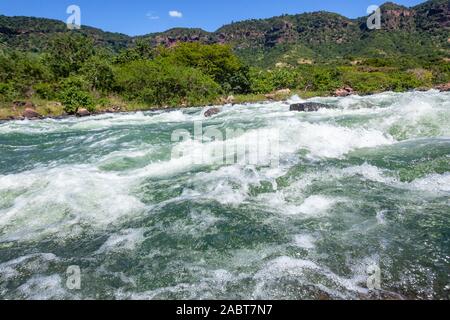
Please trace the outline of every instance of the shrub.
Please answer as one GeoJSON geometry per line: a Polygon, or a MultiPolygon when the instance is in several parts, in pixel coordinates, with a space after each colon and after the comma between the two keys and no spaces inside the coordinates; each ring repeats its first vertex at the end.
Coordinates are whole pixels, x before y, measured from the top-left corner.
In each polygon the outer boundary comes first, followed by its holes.
{"type": "Polygon", "coordinates": [[[416,88],[421,86],[425,83],[421,81],[414,75],[414,74],[402,72],[395,72],[391,74],[390,75],[390,89],[394,91],[400,92],[416,88]]]}
{"type": "Polygon", "coordinates": [[[14,87],[11,83],[1,83],[0,81],[0,101],[7,102],[14,100],[18,95],[14,87]]]}
{"type": "Polygon", "coordinates": [[[69,114],[73,114],[77,112],[81,108],[85,108],[91,112],[95,111],[95,107],[94,102],[91,96],[86,92],[78,90],[74,88],[70,88],[72,89],[67,89],[60,93],[60,99],[63,104],[65,112],[69,114]]]}
{"type": "Polygon", "coordinates": [[[102,58],[98,56],[94,56],[87,60],[84,64],[80,71],[87,83],[91,90],[98,90],[104,92],[109,92],[114,88],[115,84],[115,78],[113,70],[111,66],[106,59],[102,58]]]}
{"type": "Polygon", "coordinates": [[[160,50],[163,58],[173,64],[197,69],[212,78],[216,83],[220,84],[224,92],[241,94],[250,92],[250,87],[249,70],[233,52],[229,46],[219,44],[205,45],[198,43],[180,43],[174,48],[167,50],[160,50]]]}
{"type": "Polygon", "coordinates": [[[269,72],[265,70],[261,70],[255,69],[252,68],[250,72],[251,90],[252,92],[256,94],[265,93],[271,92],[275,90],[275,86],[272,80],[271,76],[269,72]]]}
{"type": "Polygon", "coordinates": [[[50,100],[54,99],[56,96],[56,90],[55,86],[49,83],[39,83],[35,85],[34,84],[33,88],[36,92],[40,98],[50,100]]]}
{"type": "Polygon", "coordinates": [[[362,94],[369,94],[378,92],[386,90],[389,90],[389,77],[385,73],[381,72],[370,72],[372,73],[365,72],[361,72],[356,70],[350,69],[346,69],[343,73],[343,81],[345,84],[350,86],[358,92],[362,94]]]}
{"type": "Polygon", "coordinates": [[[77,33],[66,33],[64,34],[55,36],[52,40],[49,47],[46,61],[55,75],[58,77],[67,77],[71,74],[79,71],[87,60],[94,55],[94,44],[92,39],[77,33]]]}
{"type": "Polygon", "coordinates": [[[132,62],[119,67],[117,71],[117,79],[122,95],[129,99],[136,100],[146,103],[150,105],[162,106],[166,105],[175,106],[183,104],[191,105],[207,103],[215,99],[220,93],[220,86],[211,79],[210,77],[195,69],[172,64],[164,59],[159,59],[159,62],[141,60],[132,62]]]}
{"type": "Polygon", "coordinates": [[[63,79],[59,82],[58,87],[60,91],[64,91],[67,89],[72,89],[74,88],[83,91],[88,91],[89,89],[89,84],[87,80],[82,76],[72,76],[67,78],[63,79]]]}

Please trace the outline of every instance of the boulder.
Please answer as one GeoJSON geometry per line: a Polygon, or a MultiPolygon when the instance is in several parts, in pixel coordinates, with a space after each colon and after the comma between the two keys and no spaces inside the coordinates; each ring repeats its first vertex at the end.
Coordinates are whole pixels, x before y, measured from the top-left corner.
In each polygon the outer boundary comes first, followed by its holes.
{"type": "Polygon", "coordinates": [[[207,110],[204,114],[205,117],[210,117],[219,113],[220,113],[220,109],[216,108],[211,108],[207,110]]]}
{"type": "Polygon", "coordinates": [[[324,108],[327,109],[333,109],[337,107],[335,107],[330,105],[318,103],[310,102],[306,103],[302,103],[292,104],[290,107],[290,111],[309,112],[314,112],[324,108]]]}
{"type": "Polygon", "coordinates": [[[338,89],[335,91],[335,95],[339,97],[345,97],[351,95],[353,95],[355,93],[352,87],[346,86],[348,87],[345,87],[338,89]]]}
{"type": "Polygon", "coordinates": [[[436,86],[436,89],[440,90],[442,92],[446,92],[450,91],[450,81],[449,83],[443,84],[436,86]]]}
{"type": "Polygon", "coordinates": [[[90,116],[91,114],[87,109],[83,108],[79,108],[77,111],[76,115],[79,117],[83,117],[90,116]]]}
{"type": "Polygon", "coordinates": [[[22,114],[23,117],[29,119],[33,119],[41,117],[41,116],[38,112],[31,108],[26,108],[22,114]]]}

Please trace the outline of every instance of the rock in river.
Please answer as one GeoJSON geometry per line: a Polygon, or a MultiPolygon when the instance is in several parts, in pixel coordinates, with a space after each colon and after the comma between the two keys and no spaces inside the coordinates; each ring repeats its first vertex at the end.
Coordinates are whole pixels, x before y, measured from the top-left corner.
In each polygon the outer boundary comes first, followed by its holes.
{"type": "Polygon", "coordinates": [[[355,94],[355,93],[354,89],[348,86],[341,88],[336,90],[335,92],[335,96],[340,97],[346,97],[355,94]]]}
{"type": "Polygon", "coordinates": [[[437,89],[441,91],[442,92],[449,92],[450,90],[450,82],[448,83],[439,85],[435,87],[437,89]]]}
{"type": "Polygon", "coordinates": [[[307,102],[309,103],[302,103],[292,104],[290,107],[290,111],[309,112],[313,112],[323,108],[328,109],[334,109],[337,107],[330,105],[312,102],[307,102]]]}
{"type": "Polygon", "coordinates": [[[218,108],[211,108],[207,110],[204,114],[205,117],[210,117],[219,113],[220,113],[220,109],[218,108]]]}

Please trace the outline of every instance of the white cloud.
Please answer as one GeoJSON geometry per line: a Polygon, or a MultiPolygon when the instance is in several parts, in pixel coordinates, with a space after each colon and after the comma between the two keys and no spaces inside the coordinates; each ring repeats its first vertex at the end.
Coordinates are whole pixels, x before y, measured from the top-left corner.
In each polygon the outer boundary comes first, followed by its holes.
{"type": "Polygon", "coordinates": [[[169,11],[169,16],[175,18],[182,18],[183,16],[182,12],[174,10],[173,11],[169,11]]]}
{"type": "Polygon", "coordinates": [[[146,14],[146,15],[148,19],[152,20],[156,20],[160,19],[160,17],[156,15],[155,14],[155,13],[151,11],[146,14]]]}

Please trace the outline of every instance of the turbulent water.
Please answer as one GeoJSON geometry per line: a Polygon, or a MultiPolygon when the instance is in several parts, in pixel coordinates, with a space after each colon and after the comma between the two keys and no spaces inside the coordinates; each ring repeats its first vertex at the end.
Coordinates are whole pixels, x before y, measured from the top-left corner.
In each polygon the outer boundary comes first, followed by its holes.
{"type": "MultiPolygon", "coordinates": [[[[450,287],[450,93],[429,92],[387,93],[366,97],[318,98],[311,101],[334,104],[338,109],[307,113],[290,112],[288,102],[225,106],[220,114],[203,119],[204,107],[166,112],[151,112],[107,115],[78,119],[4,122],[0,124],[0,298],[7,299],[372,299],[382,298],[448,299],[450,287]],[[203,129],[242,129],[242,135],[232,138],[238,142],[254,135],[279,139],[279,164],[275,165],[237,161],[233,164],[196,164],[187,160],[197,141],[172,142],[172,132],[182,129],[194,132],[194,122],[203,120],[203,129]],[[71,266],[79,266],[81,273],[81,289],[70,287],[71,266]],[[175,146],[183,148],[185,157],[173,158],[172,152],[175,146]]],[[[205,140],[201,146],[206,150],[227,142],[205,140]]]]}

